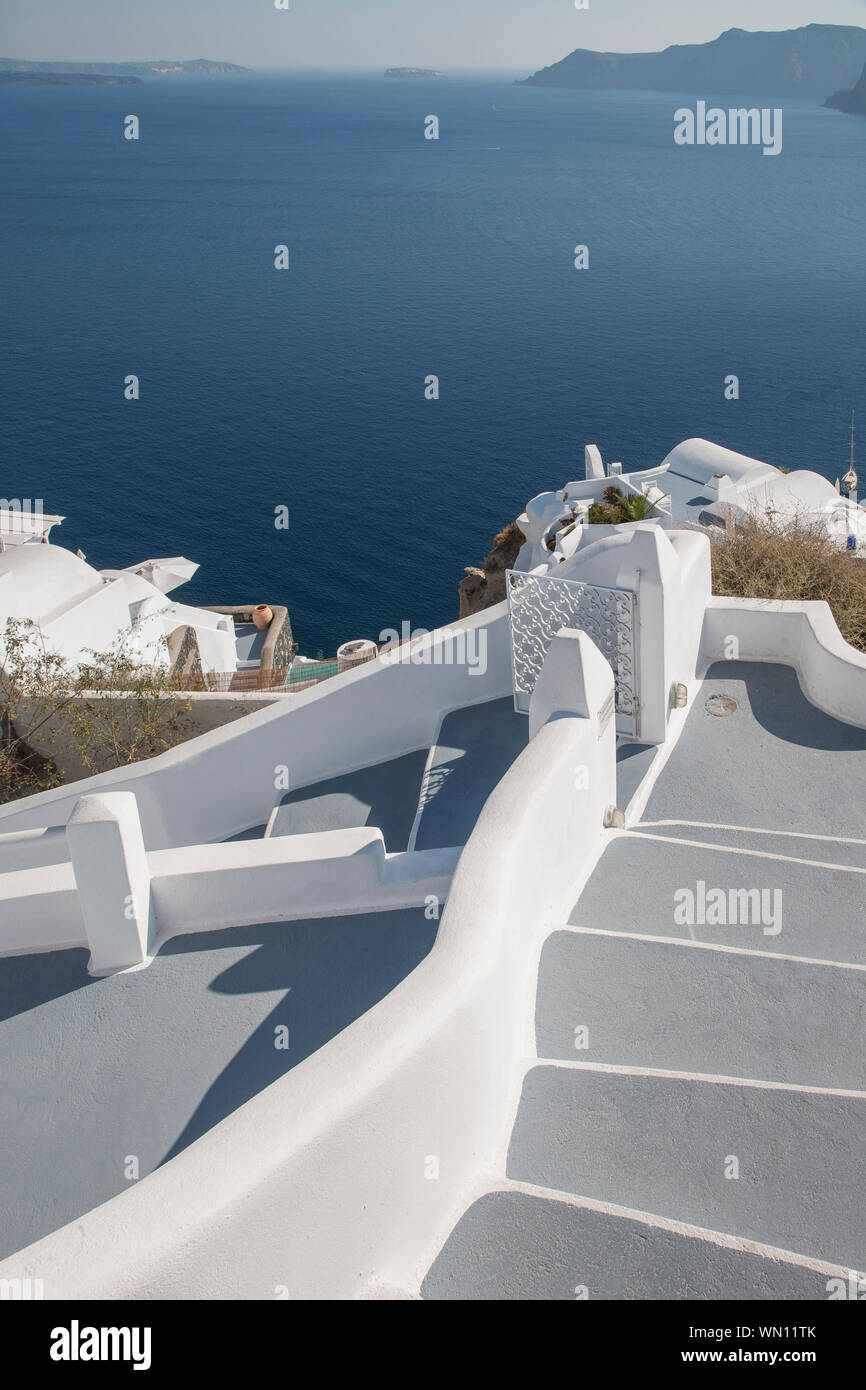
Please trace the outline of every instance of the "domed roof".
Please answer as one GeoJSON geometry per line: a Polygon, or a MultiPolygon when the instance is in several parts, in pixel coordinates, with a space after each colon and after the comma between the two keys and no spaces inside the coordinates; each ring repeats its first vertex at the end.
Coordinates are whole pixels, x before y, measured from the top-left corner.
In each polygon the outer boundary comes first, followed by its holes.
{"type": "Polygon", "coordinates": [[[712,442],[698,438],[692,438],[676,446],[664,460],[671,472],[700,484],[705,484],[716,474],[724,474],[734,482],[755,481],[777,475],[778,470],[764,462],[735,452],[712,442]]]}

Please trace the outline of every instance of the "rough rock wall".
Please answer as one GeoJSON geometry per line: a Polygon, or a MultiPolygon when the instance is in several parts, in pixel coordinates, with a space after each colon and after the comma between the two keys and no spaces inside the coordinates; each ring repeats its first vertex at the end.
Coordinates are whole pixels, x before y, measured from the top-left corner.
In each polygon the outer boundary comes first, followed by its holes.
{"type": "Polygon", "coordinates": [[[174,630],[167,638],[167,645],[171,669],[177,675],[186,676],[203,672],[197,636],[195,628],[189,625],[184,625],[174,630]]]}
{"type": "Polygon", "coordinates": [[[465,577],[458,586],[460,598],[459,619],[474,615],[503,601],[506,596],[505,571],[512,568],[526,538],[516,523],[512,523],[497,535],[493,543],[493,548],[484,562],[483,568],[465,567],[465,577]]]}

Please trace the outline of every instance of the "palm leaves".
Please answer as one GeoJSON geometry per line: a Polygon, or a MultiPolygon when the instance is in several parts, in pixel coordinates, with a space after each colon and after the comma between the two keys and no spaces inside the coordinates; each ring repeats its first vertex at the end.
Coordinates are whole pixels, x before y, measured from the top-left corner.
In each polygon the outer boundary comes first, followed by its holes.
{"type": "Polygon", "coordinates": [[[587,519],[590,524],[606,524],[613,525],[645,520],[650,514],[652,509],[645,496],[640,493],[623,494],[613,485],[606,487],[604,494],[605,501],[593,503],[589,510],[587,519]]]}

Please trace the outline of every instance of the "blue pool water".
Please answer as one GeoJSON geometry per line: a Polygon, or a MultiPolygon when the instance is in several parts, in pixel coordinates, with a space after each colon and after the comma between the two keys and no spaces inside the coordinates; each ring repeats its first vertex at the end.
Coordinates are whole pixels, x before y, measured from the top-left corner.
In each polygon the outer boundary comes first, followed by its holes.
{"type": "Polygon", "coordinates": [[[866,409],[863,339],[866,122],[802,102],[786,105],[783,155],[767,159],[756,149],[682,149],[673,144],[673,110],[695,99],[644,93],[578,93],[513,87],[513,74],[467,74],[427,84],[362,73],[153,80],[136,87],[0,88],[0,254],[3,495],[42,499],[69,519],[53,536],[102,568],[180,552],[202,563],[200,573],[176,595],[194,603],[286,602],[301,649],[312,654],[404,622],[424,627],[454,619],[463,565],[481,563],[494,534],[535,492],[581,475],[584,442],[631,467],[655,464],[678,441],[696,433],[787,467],[814,467],[833,478],[844,470],[850,408],[866,409]],[[131,111],[141,118],[140,142],[122,139],[122,118],[131,111]],[[741,400],[725,402],[722,383],[729,372],[741,377],[741,400]],[[125,402],[122,383],[129,372],[141,377],[141,400],[125,402]],[[590,272],[573,270],[575,244],[590,245],[590,272]],[[441,140],[423,140],[425,115],[440,116],[441,140]],[[277,243],[291,247],[291,270],[272,268],[277,243]],[[424,400],[424,378],[441,377],[441,400],[424,400]],[[289,507],[290,530],[274,529],[274,507],[289,507]]]}

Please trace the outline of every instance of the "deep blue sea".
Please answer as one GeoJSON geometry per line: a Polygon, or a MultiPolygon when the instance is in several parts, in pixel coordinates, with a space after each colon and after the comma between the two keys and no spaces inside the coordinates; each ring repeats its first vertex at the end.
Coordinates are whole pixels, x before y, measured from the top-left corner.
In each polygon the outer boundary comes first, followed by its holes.
{"type": "Polygon", "coordinates": [[[149,80],[136,87],[0,88],[2,494],[39,499],[68,518],[52,537],[103,568],[181,552],[202,565],[177,598],[192,602],[284,601],[305,653],[402,624],[424,627],[453,620],[464,565],[481,563],[495,534],[536,492],[581,476],[586,441],[629,468],[655,465],[679,440],[698,434],[783,466],[815,468],[833,478],[845,469],[851,408],[866,422],[863,314],[866,301],[866,121],[800,102],[785,105],[783,154],[772,159],[751,148],[677,148],[672,113],[697,98],[637,93],[580,93],[513,87],[514,74],[466,74],[425,83],[364,73],[149,80]],[[291,248],[291,270],[276,272],[272,250],[282,242],[291,248]],[[123,116],[140,116],[141,140],[122,139],[123,116]],[[590,271],[573,269],[575,244],[590,246],[590,271]],[[123,400],[127,373],[141,377],[140,401],[123,400]],[[423,139],[425,115],[439,115],[440,141],[423,139]],[[740,376],[741,400],[724,400],[726,374],[740,376]],[[424,400],[426,375],[440,376],[441,400],[424,400]],[[274,507],[290,508],[289,532],[274,529],[274,507]]]}

